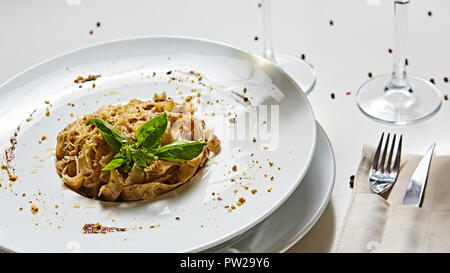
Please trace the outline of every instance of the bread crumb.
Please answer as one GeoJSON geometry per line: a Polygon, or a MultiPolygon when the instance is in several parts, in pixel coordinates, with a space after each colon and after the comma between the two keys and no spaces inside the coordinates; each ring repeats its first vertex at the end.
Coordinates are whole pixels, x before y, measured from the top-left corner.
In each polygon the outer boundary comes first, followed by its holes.
{"type": "Polygon", "coordinates": [[[36,205],[32,204],[31,207],[31,212],[35,215],[38,213],[39,209],[36,205]]]}

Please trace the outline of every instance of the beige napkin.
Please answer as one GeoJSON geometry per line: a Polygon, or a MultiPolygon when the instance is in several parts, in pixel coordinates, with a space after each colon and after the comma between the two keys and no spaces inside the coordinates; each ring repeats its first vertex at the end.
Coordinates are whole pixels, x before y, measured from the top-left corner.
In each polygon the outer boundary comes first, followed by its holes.
{"type": "Polygon", "coordinates": [[[375,149],[367,146],[363,149],[362,160],[355,176],[353,196],[345,217],[341,232],[337,239],[335,252],[450,252],[450,156],[433,156],[427,184],[425,189],[423,203],[421,208],[414,206],[402,205],[403,196],[409,184],[412,174],[423,155],[411,155],[403,154],[398,178],[392,189],[381,196],[370,193],[369,182],[369,172],[375,149]]]}

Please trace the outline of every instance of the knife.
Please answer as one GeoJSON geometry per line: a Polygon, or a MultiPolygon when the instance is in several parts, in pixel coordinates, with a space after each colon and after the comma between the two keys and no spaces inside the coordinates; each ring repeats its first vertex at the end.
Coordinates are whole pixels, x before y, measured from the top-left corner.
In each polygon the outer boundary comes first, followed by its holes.
{"type": "Polygon", "coordinates": [[[422,198],[424,190],[427,180],[430,166],[433,153],[436,143],[433,143],[428,149],[422,158],[413,174],[409,185],[403,199],[403,204],[408,205],[414,205],[418,207],[421,207],[422,198]]]}

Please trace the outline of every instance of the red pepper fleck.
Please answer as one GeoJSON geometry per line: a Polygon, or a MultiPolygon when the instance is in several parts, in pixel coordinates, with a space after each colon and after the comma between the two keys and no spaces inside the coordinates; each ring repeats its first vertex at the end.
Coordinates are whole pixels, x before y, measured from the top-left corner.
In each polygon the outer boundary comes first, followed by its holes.
{"type": "Polygon", "coordinates": [[[351,95],[351,93],[352,92],[348,91],[347,90],[346,95],[351,95]]]}
{"type": "Polygon", "coordinates": [[[91,35],[93,35],[93,30],[90,30],[89,33],[91,35]]]}

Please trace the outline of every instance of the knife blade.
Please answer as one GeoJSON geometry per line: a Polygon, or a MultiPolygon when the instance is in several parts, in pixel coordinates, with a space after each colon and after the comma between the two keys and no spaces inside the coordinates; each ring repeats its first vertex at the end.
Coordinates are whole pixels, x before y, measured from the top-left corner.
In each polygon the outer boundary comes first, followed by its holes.
{"type": "Polygon", "coordinates": [[[414,205],[420,207],[422,200],[424,190],[427,180],[430,166],[433,153],[436,143],[433,143],[428,149],[422,158],[413,174],[409,185],[403,199],[403,204],[408,205],[414,205]]]}

